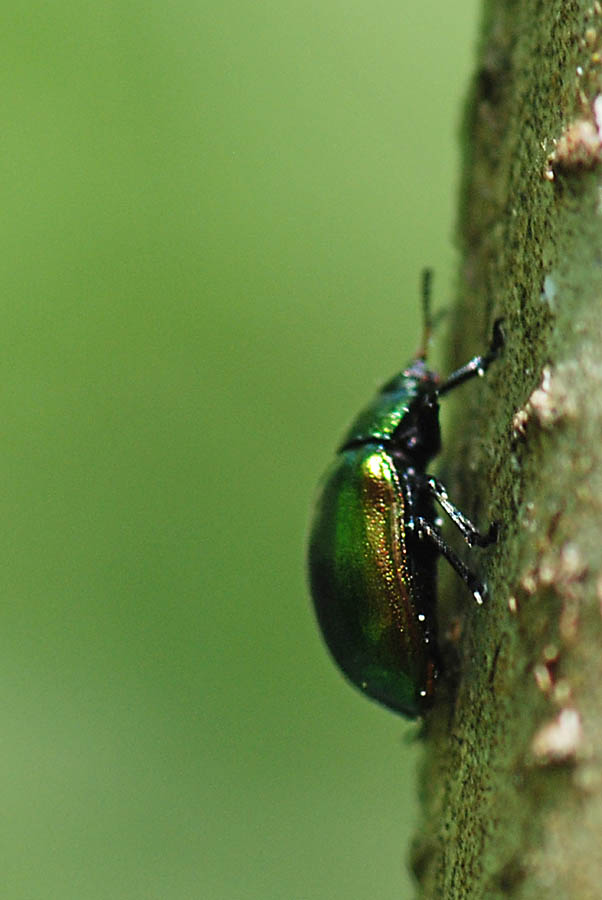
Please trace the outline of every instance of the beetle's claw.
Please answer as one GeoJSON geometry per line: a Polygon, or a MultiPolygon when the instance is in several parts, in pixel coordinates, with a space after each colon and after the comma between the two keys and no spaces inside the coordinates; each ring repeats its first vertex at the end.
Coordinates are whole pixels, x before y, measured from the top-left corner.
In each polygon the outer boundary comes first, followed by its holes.
{"type": "Polygon", "coordinates": [[[490,353],[497,355],[503,347],[505,343],[505,336],[502,327],[502,322],[505,320],[501,317],[494,321],[493,330],[492,342],[491,344],[490,353]]]}
{"type": "Polygon", "coordinates": [[[500,528],[499,523],[495,521],[491,523],[486,536],[487,544],[491,544],[496,543],[499,535],[500,528]]]}

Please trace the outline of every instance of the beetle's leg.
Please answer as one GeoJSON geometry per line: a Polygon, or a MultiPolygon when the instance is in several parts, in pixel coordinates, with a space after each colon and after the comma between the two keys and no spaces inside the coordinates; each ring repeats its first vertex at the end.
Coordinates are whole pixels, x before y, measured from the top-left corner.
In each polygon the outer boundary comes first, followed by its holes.
{"type": "Polygon", "coordinates": [[[424,518],[420,517],[413,521],[415,532],[420,539],[430,541],[438,551],[448,562],[469,588],[477,604],[481,605],[488,596],[487,588],[462,561],[445,541],[439,532],[424,518]]]}
{"type": "Polygon", "coordinates": [[[484,375],[490,365],[498,356],[504,344],[504,335],[501,326],[502,319],[497,319],[494,324],[491,344],[487,353],[473,357],[470,361],[449,375],[446,380],[433,392],[438,398],[473,377],[484,375]]]}
{"type": "Polygon", "coordinates": [[[445,486],[437,479],[431,476],[427,476],[425,482],[432,495],[437,501],[461,533],[467,543],[471,546],[485,547],[495,542],[497,538],[498,530],[497,523],[493,523],[485,534],[481,533],[467,517],[449,500],[445,486]]]}

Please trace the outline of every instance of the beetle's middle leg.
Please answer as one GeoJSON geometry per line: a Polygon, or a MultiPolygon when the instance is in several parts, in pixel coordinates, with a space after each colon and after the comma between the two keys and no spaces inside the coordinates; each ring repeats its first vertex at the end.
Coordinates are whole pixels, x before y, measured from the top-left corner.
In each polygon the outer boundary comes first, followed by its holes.
{"type": "Polygon", "coordinates": [[[413,530],[419,539],[430,541],[438,551],[448,562],[468,587],[477,603],[481,606],[488,595],[487,587],[463,562],[446,542],[435,526],[422,517],[417,517],[412,522],[413,530]]]}
{"type": "Polygon", "coordinates": [[[449,500],[445,486],[437,479],[431,476],[426,476],[424,483],[432,496],[447,514],[469,545],[483,547],[489,546],[497,540],[498,530],[498,524],[493,522],[486,533],[480,532],[472,522],[449,500]]]}

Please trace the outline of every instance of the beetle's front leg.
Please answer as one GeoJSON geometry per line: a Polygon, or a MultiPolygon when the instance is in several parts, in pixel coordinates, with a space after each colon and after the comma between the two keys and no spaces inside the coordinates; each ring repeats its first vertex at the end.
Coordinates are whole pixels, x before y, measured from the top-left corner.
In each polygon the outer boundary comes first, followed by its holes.
{"type": "Polygon", "coordinates": [[[493,522],[485,534],[479,531],[471,521],[449,500],[445,486],[437,479],[428,475],[425,480],[425,485],[461,533],[467,543],[471,546],[485,547],[496,542],[498,534],[498,524],[493,522]]]}

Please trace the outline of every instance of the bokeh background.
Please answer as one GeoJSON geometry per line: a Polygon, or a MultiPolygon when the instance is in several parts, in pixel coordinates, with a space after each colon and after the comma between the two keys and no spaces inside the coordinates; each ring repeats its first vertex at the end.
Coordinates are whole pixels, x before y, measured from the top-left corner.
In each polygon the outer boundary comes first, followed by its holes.
{"type": "Polygon", "coordinates": [[[473,62],[478,23],[477,0],[458,3],[356,0],[344,3],[116,0],[93,3],[35,1],[5,9],[3,17],[2,417],[2,594],[0,632],[0,680],[3,825],[1,895],[8,900],[284,900],[407,898],[412,892],[403,849],[417,817],[415,726],[369,703],[345,684],[326,655],[313,621],[305,584],[304,543],[315,484],[352,416],[380,382],[399,368],[418,345],[418,273],[425,263],[436,266],[436,300],[443,305],[453,296],[460,118],[473,62]]]}

